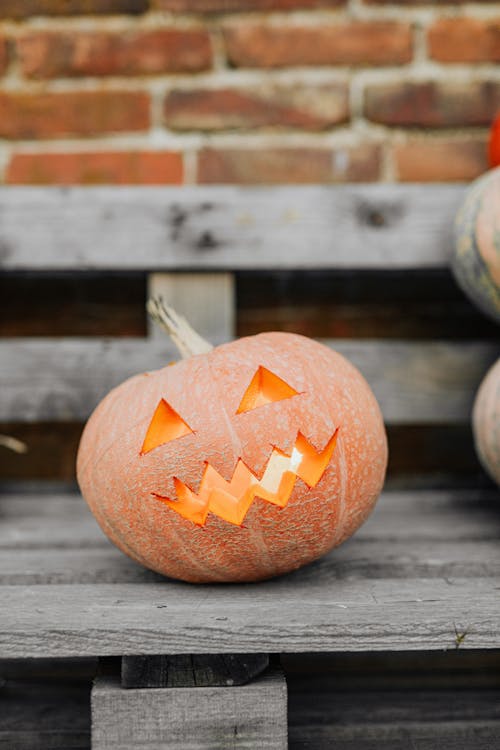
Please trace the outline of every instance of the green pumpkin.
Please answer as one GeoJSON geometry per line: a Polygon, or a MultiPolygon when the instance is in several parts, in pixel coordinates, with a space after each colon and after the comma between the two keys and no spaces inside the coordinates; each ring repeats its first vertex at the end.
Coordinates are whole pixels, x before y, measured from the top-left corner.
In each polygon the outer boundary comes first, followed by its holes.
{"type": "Polygon", "coordinates": [[[483,466],[493,479],[500,485],[500,360],[499,358],[485,377],[480,387],[475,400],[473,412],[473,432],[476,451],[483,466]]]}
{"type": "Polygon", "coordinates": [[[452,268],[457,282],[472,301],[487,315],[500,323],[500,166],[484,175],[473,183],[468,191],[464,202],[457,215],[455,225],[455,247],[452,262],[452,268]]]}

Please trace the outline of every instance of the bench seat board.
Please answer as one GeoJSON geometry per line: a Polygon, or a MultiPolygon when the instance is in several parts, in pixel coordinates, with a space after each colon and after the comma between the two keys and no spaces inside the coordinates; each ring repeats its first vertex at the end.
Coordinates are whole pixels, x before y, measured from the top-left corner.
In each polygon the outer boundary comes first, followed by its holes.
{"type": "Polygon", "coordinates": [[[170,271],[175,270],[224,270],[344,268],[391,269],[420,268],[439,268],[447,265],[452,245],[452,221],[465,192],[462,185],[369,185],[299,186],[272,188],[247,188],[220,186],[171,188],[159,187],[83,187],[63,188],[11,187],[0,189],[0,268],[7,270],[82,270],[89,269],[170,271]]]}
{"type": "MultiPolygon", "coordinates": [[[[86,419],[102,397],[129,376],[163,367],[170,361],[178,359],[177,352],[167,337],[152,340],[130,339],[4,339],[0,344],[0,421],[21,421],[86,419]],[[32,374],[36,372],[36,385],[32,374]]],[[[329,339],[322,342],[343,354],[357,366],[373,388],[387,423],[463,423],[468,421],[475,391],[488,368],[498,357],[500,349],[496,342],[439,342],[329,339]]]]}
{"type": "Polygon", "coordinates": [[[194,586],[165,579],[141,568],[112,547],[102,535],[81,499],[75,495],[7,495],[0,499],[0,658],[23,657],[183,653],[288,652],[441,649],[500,647],[500,549],[497,542],[500,529],[500,507],[496,491],[385,492],[369,520],[352,539],[317,562],[289,575],[256,585],[194,586]]]}

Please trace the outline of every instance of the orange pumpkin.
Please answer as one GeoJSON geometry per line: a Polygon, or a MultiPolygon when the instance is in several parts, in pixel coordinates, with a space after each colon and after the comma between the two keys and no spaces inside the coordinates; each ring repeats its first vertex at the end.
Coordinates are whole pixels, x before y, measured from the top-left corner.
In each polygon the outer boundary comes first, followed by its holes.
{"type": "Polygon", "coordinates": [[[353,365],[337,353],[306,337],[284,333],[265,333],[233,341],[213,349],[198,342],[190,351],[202,351],[163,369],[134,376],[110,392],[89,419],[80,444],[77,469],[81,490],[103,531],[124,552],[142,564],[165,575],[193,582],[261,580],[289,571],[319,557],[351,535],[370,513],[383,484],[387,458],[386,436],[379,407],[367,383],[353,365]]]}
{"type": "Polygon", "coordinates": [[[488,372],[479,389],[475,400],[473,412],[473,430],[476,450],[483,467],[500,486],[500,358],[488,372]]]}

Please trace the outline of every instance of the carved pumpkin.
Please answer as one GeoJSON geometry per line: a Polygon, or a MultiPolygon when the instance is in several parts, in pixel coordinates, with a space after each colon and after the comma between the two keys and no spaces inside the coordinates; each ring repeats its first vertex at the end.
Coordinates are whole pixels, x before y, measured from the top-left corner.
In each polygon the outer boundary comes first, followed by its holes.
{"type": "Polygon", "coordinates": [[[473,427],[474,439],[477,453],[484,468],[500,486],[500,358],[490,369],[484,379],[478,391],[475,401],[473,412],[473,427]]]}
{"type": "MultiPolygon", "coordinates": [[[[134,376],[108,394],[89,419],[80,444],[77,470],[81,490],[102,529],[124,553],[157,572],[191,582],[260,580],[289,571],[315,559],[350,536],[370,513],[383,484],[387,458],[386,438],[380,410],[370,388],[355,368],[339,354],[308,338],[285,333],[263,333],[212,348],[198,338],[188,352],[201,352],[157,371],[134,376]]],[[[172,337],[182,340],[170,324],[172,337]]]]}
{"type": "Polygon", "coordinates": [[[455,250],[452,262],[452,268],[458,283],[473,302],[485,313],[500,322],[500,167],[487,173],[473,183],[468,191],[464,202],[457,216],[455,227],[455,250]]]}

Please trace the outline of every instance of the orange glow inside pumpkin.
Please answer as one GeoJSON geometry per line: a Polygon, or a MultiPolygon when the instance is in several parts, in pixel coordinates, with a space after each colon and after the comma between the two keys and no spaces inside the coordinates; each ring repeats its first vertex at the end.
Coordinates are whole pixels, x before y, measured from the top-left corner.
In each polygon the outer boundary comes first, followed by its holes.
{"type": "Polygon", "coordinates": [[[159,403],[150,422],[140,453],[142,455],[172,440],[183,436],[192,433],[193,431],[173,408],[163,399],[159,403]]]}
{"type": "Polygon", "coordinates": [[[249,411],[263,405],[299,395],[297,391],[276,375],[265,368],[260,366],[254,375],[242,399],[237,411],[237,414],[249,411]]]}
{"type": "Polygon", "coordinates": [[[239,458],[231,480],[227,481],[207,461],[197,494],[177,478],[173,478],[178,499],[173,500],[155,493],[154,497],[162,502],[185,518],[199,525],[205,525],[209,512],[232,524],[241,525],[254,499],[259,498],[282,508],[286,506],[293,490],[297,476],[312,488],[319,482],[331,459],[335,448],[338,432],[338,428],[323,449],[318,452],[299,431],[291,455],[285,453],[274,447],[260,480],[239,458]]]}

